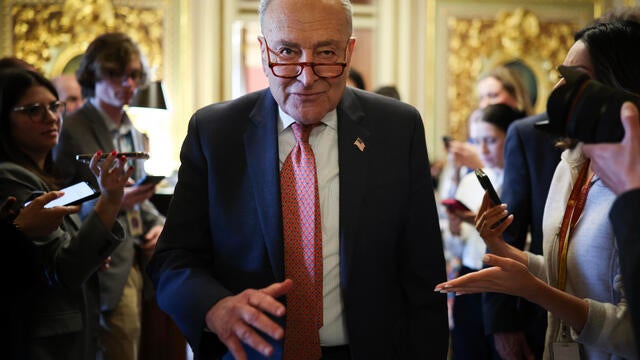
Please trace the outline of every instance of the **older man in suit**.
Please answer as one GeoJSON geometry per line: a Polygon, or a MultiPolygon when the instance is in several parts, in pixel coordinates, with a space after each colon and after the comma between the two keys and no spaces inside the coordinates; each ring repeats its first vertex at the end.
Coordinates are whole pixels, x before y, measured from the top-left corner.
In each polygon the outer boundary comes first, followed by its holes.
{"type": "MultiPolygon", "coordinates": [[[[83,106],[65,118],[58,145],[54,149],[54,158],[62,174],[68,182],[87,181],[95,185],[95,177],[88,171],[88,167],[75,159],[75,154],[92,153],[98,150],[125,152],[144,152],[144,140],[142,134],[136,130],[124,110],[124,106],[129,103],[138,86],[145,82],[146,76],[139,47],[126,35],[121,33],[108,33],[99,36],[89,45],[81,61],[77,76],[84,95],[90,97],[83,106]]],[[[151,295],[151,282],[144,282],[143,271],[162,229],[164,219],[149,200],[154,192],[154,184],[126,187],[118,220],[125,226],[127,238],[113,253],[107,270],[99,274],[102,318],[101,323],[101,342],[104,359],[136,360],[138,356],[141,331],[141,306],[143,294],[151,295]]],[[[131,160],[135,168],[133,179],[141,179],[145,174],[143,160],[131,160]]],[[[94,201],[83,205],[82,214],[87,213],[93,207],[94,201]]]]}
{"type": "Polygon", "coordinates": [[[422,121],[415,108],[389,98],[346,87],[346,77],[355,43],[352,33],[350,1],[331,0],[274,0],[261,2],[260,13],[262,34],[259,38],[264,71],[270,88],[204,108],[194,113],[182,148],[179,178],[164,229],[148,270],[155,282],[159,306],[173,317],[195,352],[196,358],[209,359],[214,357],[309,359],[445,359],[447,350],[448,332],[445,296],[432,292],[436,283],[445,278],[445,266],[422,121]],[[316,198],[312,209],[291,213],[290,208],[309,204],[307,198],[316,198]],[[295,267],[296,261],[305,261],[305,268],[295,267]]]}

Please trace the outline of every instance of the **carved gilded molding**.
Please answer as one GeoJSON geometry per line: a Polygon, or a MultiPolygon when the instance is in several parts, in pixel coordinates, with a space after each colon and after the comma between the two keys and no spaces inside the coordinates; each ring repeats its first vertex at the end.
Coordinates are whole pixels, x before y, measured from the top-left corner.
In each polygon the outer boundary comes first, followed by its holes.
{"type": "MultiPolygon", "coordinates": [[[[46,75],[53,76],[62,73],[70,61],[82,54],[90,42],[97,36],[106,32],[120,31],[126,33],[139,44],[142,52],[146,57],[151,71],[151,78],[161,77],[162,72],[163,16],[164,1],[148,1],[72,0],[50,2],[17,1],[10,5],[11,21],[13,25],[11,42],[13,55],[25,60],[43,71],[46,75]]],[[[8,6],[5,0],[4,9],[8,6]]]]}
{"type": "Polygon", "coordinates": [[[579,26],[574,20],[542,20],[532,12],[524,8],[516,8],[515,10],[499,12],[493,19],[465,18],[450,16],[447,20],[449,35],[448,48],[449,54],[447,67],[449,75],[447,98],[449,106],[448,119],[450,133],[457,139],[465,139],[467,135],[467,118],[477,104],[475,92],[476,81],[482,73],[496,66],[513,61],[520,61],[533,72],[537,81],[538,100],[535,108],[537,112],[544,111],[546,99],[558,78],[553,68],[562,63],[568,50],[573,43],[573,35],[579,26]]]}

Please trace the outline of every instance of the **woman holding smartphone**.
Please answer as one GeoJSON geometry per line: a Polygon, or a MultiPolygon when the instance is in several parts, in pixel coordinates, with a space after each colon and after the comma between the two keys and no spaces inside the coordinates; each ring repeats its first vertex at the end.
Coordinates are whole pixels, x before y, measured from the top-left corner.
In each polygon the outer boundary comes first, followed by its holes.
{"type": "MultiPolygon", "coordinates": [[[[618,251],[611,224],[607,215],[616,195],[593,173],[589,160],[582,151],[582,144],[567,138],[566,148],[554,175],[545,207],[543,223],[543,256],[522,251],[504,242],[501,234],[513,220],[512,214],[501,225],[497,222],[507,214],[505,203],[494,207],[485,196],[475,224],[491,253],[485,256],[484,262],[493,267],[438,285],[435,291],[464,293],[497,292],[519,296],[539,305],[549,312],[544,354],[544,359],[603,359],[638,358],[638,353],[633,338],[630,318],[622,285],[618,251]]],[[[578,32],[563,64],[585,73],[606,85],[638,94],[640,90],[640,68],[636,65],[640,58],[640,22],[630,20],[622,14],[623,18],[602,20],[578,32]]],[[[565,84],[563,79],[557,86],[565,84]]]]}
{"type": "MultiPolygon", "coordinates": [[[[94,359],[97,349],[97,333],[99,308],[97,271],[104,266],[110,254],[120,243],[124,235],[121,226],[115,220],[119,210],[124,187],[133,169],[126,169],[125,160],[112,155],[102,162],[98,161],[101,152],[95,154],[89,166],[98,180],[101,194],[93,213],[82,223],[71,213],[78,211],[77,207],[68,208],[69,215],[64,216],[60,225],[47,235],[20,231],[20,215],[12,223],[16,230],[9,241],[29,241],[29,254],[11,254],[21,260],[19,271],[30,272],[34,275],[25,285],[26,289],[12,294],[10,302],[25,311],[21,313],[11,306],[7,307],[10,322],[7,329],[22,328],[26,330],[26,346],[20,349],[11,349],[10,353],[17,358],[42,359],[94,359]]],[[[0,72],[0,201],[14,196],[17,204],[24,204],[35,193],[49,192],[58,189],[51,150],[57,143],[62,123],[61,116],[65,108],[52,84],[40,74],[20,69],[8,69],[0,72]]],[[[35,201],[28,207],[45,205],[40,201],[35,201]]],[[[44,210],[61,211],[53,208],[44,210]]]]}
{"type": "MultiPolygon", "coordinates": [[[[471,172],[462,178],[454,196],[469,208],[461,211],[447,208],[449,227],[443,231],[444,244],[448,253],[458,258],[460,263],[459,276],[482,269],[482,257],[487,249],[484,242],[472,224],[475,214],[479,210],[484,191],[475,173],[471,172]]],[[[506,104],[492,104],[478,111],[477,116],[470,118],[469,131],[469,141],[475,148],[485,166],[484,170],[495,186],[496,191],[500,192],[504,165],[504,141],[508,127],[512,122],[524,117],[524,113],[506,104]]],[[[496,355],[492,339],[484,334],[481,296],[476,294],[458,297],[453,300],[452,311],[453,320],[452,339],[453,359],[493,359],[496,355]]]]}

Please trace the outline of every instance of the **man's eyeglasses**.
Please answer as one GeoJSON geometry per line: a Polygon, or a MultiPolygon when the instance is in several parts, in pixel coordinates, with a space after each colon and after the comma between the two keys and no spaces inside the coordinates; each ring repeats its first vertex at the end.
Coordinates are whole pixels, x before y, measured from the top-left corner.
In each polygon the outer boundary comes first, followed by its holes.
{"type": "Polygon", "coordinates": [[[135,82],[133,83],[139,84],[144,76],[145,75],[143,71],[139,70],[134,70],[128,73],[121,73],[113,71],[108,71],[106,72],[109,79],[116,81],[124,82],[128,80],[129,78],[135,82]]]}
{"type": "Polygon", "coordinates": [[[346,62],[347,52],[345,48],[345,62],[323,63],[308,62],[286,63],[277,63],[271,62],[270,53],[272,53],[277,56],[277,53],[270,48],[265,37],[263,37],[267,51],[268,61],[268,65],[274,76],[281,78],[296,78],[301,74],[305,66],[310,67],[315,75],[321,78],[335,78],[342,75],[347,64],[346,62]]]}
{"type": "Polygon", "coordinates": [[[13,108],[12,111],[22,113],[29,117],[33,121],[43,121],[46,117],[46,112],[47,110],[56,117],[60,116],[65,111],[66,107],[65,102],[61,101],[54,101],[47,104],[43,104],[37,103],[13,108]]]}

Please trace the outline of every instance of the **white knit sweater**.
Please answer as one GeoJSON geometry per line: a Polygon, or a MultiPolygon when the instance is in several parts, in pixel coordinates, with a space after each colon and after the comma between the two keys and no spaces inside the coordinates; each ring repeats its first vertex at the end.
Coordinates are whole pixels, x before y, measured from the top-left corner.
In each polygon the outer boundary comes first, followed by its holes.
{"type": "MultiPolygon", "coordinates": [[[[610,359],[637,358],[637,351],[633,340],[631,324],[622,288],[617,246],[608,216],[609,210],[616,195],[594,176],[585,207],[571,238],[567,258],[567,285],[565,291],[578,297],[587,299],[589,309],[587,322],[579,335],[572,328],[570,339],[581,344],[582,350],[582,358],[591,360],[610,359]]],[[[529,270],[535,275],[553,286],[557,286],[558,252],[558,243],[557,238],[567,202],[574,182],[585,159],[580,145],[574,149],[565,151],[553,177],[544,213],[543,224],[543,256],[528,253],[529,270]]],[[[553,359],[551,352],[553,342],[562,341],[561,322],[549,313],[544,359],[553,359]]]]}

